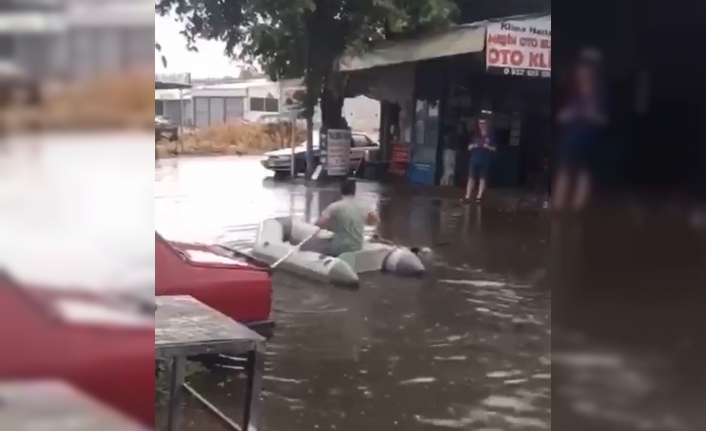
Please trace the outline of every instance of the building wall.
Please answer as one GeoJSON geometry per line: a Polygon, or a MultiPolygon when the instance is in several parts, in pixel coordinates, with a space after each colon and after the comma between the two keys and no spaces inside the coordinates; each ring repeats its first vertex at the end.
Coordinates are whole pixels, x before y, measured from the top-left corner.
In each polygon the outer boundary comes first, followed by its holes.
{"type": "Polygon", "coordinates": [[[15,59],[30,74],[39,78],[82,78],[142,67],[147,68],[154,66],[154,28],[145,26],[141,28],[78,28],[54,35],[32,34],[15,36],[15,59]]]}
{"type": "Polygon", "coordinates": [[[221,123],[240,120],[244,118],[244,112],[245,98],[241,97],[193,97],[193,105],[189,104],[193,113],[196,127],[204,127],[221,123]]]}
{"type": "MultiPolygon", "coordinates": [[[[279,105],[271,105],[271,110],[264,110],[252,109],[252,98],[279,100],[279,84],[272,82],[263,83],[260,79],[252,83],[246,82],[201,86],[182,92],[185,102],[184,113],[180,113],[179,91],[158,90],[154,96],[164,103],[165,115],[176,123],[180,118],[184,125],[194,125],[198,127],[206,127],[210,125],[241,119],[255,122],[265,115],[278,115],[279,105]]],[[[344,103],[344,115],[353,129],[370,134],[373,138],[377,139],[379,127],[380,103],[375,100],[363,96],[346,99],[344,103]]],[[[317,108],[314,118],[315,128],[320,126],[320,112],[317,108]]]]}
{"type": "Polygon", "coordinates": [[[149,68],[154,66],[154,23],[152,6],[140,0],[106,0],[100,1],[62,0],[54,2],[53,21],[48,19],[48,11],[30,9],[23,12],[32,16],[33,22],[62,22],[53,26],[37,24],[34,28],[18,27],[6,32],[0,29],[0,55],[12,60],[29,75],[38,78],[79,78],[104,73],[118,72],[127,69],[139,67],[149,68]]]}
{"type": "Polygon", "coordinates": [[[162,101],[164,108],[164,116],[170,119],[171,123],[177,125],[184,125],[184,126],[193,124],[193,114],[192,101],[186,99],[184,100],[164,100],[162,101]]]}
{"type": "Polygon", "coordinates": [[[266,115],[278,114],[279,109],[270,111],[262,110],[254,110],[252,104],[252,98],[267,99],[277,99],[279,104],[279,99],[280,87],[279,83],[274,82],[270,82],[264,85],[260,85],[247,88],[247,93],[244,114],[244,118],[249,121],[258,121],[261,116],[266,115]]]}

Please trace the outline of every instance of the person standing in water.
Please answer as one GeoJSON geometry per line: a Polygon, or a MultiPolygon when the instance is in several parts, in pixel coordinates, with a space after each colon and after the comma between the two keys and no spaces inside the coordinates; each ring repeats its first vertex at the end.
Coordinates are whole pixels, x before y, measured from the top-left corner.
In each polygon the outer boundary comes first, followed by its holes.
{"type": "Polygon", "coordinates": [[[486,188],[487,178],[489,172],[493,154],[496,150],[495,143],[491,136],[487,119],[480,117],[477,121],[477,129],[476,133],[472,135],[468,148],[470,152],[469,169],[469,176],[464,201],[469,202],[477,181],[478,183],[478,189],[476,197],[476,202],[481,202],[486,188]]]}
{"type": "Polygon", "coordinates": [[[342,198],[329,206],[323,211],[316,223],[319,228],[329,230],[334,234],[331,238],[315,238],[302,246],[302,250],[314,251],[332,256],[338,256],[343,253],[361,251],[364,240],[364,229],[366,225],[375,226],[379,223],[379,217],[376,211],[366,206],[355,198],[356,188],[356,181],[347,178],[341,185],[342,198]]]}
{"type": "Polygon", "coordinates": [[[601,86],[599,78],[600,58],[595,56],[591,51],[584,51],[569,76],[570,80],[565,104],[559,112],[557,120],[561,128],[560,150],[558,167],[552,190],[552,211],[563,211],[567,204],[567,200],[572,197],[571,207],[577,211],[582,210],[586,204],[590,194],[592,182],[592,173],[594,153],[607,119],[601,86]]]}

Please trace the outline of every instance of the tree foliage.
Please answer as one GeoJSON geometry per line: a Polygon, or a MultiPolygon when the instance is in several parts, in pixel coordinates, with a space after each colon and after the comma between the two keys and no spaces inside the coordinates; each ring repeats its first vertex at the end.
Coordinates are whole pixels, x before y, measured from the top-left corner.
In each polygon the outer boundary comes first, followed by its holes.
{"type": "Polygon", "coordinates": [[[458,9],[458,22],[463,23],[477,22],[483,20],[510,16],[537,13],[547,13],[551,12],[551,0],[454,0],[458,9]]]}
{"type": "Polygon", "coordinates": [[[182,33],[189,48],[194,49],[194,42],[199,38],[225,41],[226,55],[249,62],[257,62],[273,80],[304,77],[307,90],[306,111],[311,115],[322,94],[332,88],[332,73],[335,61],[346,49],[363,50],[376,41],[401,35],[407,35],[445,26],[451,22],[457,10],[453,0],[198,0],[158,0],[155,11],[162,15],[173,13],[184,26],[182,33]]]}
{"type": "Polygon", "coordinates": [[[166,57],[162,54],[162,49],[161,45],[157,42],[155,42],[155,50],[160,53],[161,62],[164,68],[165,67],[166,69],[167,65],[167,61],[166,57]]]}
{"type": "MultiPolygon", "coordinates": [[[[225,42],[227,56],[259,64],[264,72],[274,80],[303,77],[306,90],[303,106],[308,128],[308,148],[312,142],[312,119],[315,107],[321,101],[322,120],[324,127],[345,127],[345,120],[342,115],[343,98],[334,73],[334,62],[348,49],[362,51],[375,42],[398,35],[408,35],[445,26],[451,22],[457,10],[454,0],[156,0],[156,12],[161,15],[174,14],[184,27],[182,33],[189,49],[195,49],[194,42],[200,38],[225,42]]],[[[307,151],[307,178],[313,170],[311,151],[307,151]]]]}

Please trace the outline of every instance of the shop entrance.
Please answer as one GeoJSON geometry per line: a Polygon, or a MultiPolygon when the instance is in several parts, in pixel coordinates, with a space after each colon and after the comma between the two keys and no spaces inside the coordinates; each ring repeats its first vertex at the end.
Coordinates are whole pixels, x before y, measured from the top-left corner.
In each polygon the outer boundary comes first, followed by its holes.
{"type": "Polygon", "coordinates": [[[467,147],[471,137],[475,132],[475,121],[481,115],[490,119],[491,128],[498,150],[494,157],[489,179],[489,186],[499,188],[516,188],[528,186],[539,189],[548,175],[551,140],[551,120],[550,79],[540,78],[489,75],[484,70],[452,69],[448,96],[445,101],[442,137],[443,151],[455,150],[455,162],[453,185],[464,188],[467,182],[469,153],[467,147]]]}

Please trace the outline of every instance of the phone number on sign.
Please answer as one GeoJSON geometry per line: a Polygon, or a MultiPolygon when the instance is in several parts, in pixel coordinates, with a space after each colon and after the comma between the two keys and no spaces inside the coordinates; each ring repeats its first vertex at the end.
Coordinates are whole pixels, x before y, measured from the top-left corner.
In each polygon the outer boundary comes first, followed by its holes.
{"type": "Polygon", "coordinates": [[[519,68],[505,68],[499,67],[497,68],[489,68],[489,71],[506,75],[517,76],[539,77],[543,77],[547,78],[551,77],[551,70],[542,70],[519,68]]]}

